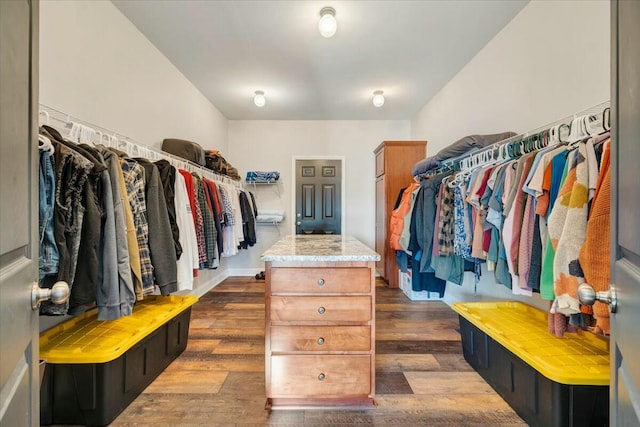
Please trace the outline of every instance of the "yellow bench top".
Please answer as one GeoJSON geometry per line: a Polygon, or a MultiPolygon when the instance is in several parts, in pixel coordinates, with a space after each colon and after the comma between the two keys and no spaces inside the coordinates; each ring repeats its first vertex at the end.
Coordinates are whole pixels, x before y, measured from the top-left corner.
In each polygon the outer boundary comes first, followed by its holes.
{"type": "Polygon", "coordinates": [[[45,360],[49,363],[62,364],[105,363],[115,360],[136,344],[161,326],[177,316],[197,302],[198,298],[194,296],[149,296],[135,304],[132,315],[109,321],[97,321],[97,309],[91,310],[58,325],[40,334],[40,358],[45,360]]]}
{"type": "Polygon", "coordinates": [[[548,333],[546,312],[520,302],[507,301],[501,302],[452,303],[452,309],[549,379],[562,384],[571,385],[595,385],[608,386],[610,381],[610,367],[609,342],[607,338],[588,332],[566,333],[562,339],[548,333]]]}

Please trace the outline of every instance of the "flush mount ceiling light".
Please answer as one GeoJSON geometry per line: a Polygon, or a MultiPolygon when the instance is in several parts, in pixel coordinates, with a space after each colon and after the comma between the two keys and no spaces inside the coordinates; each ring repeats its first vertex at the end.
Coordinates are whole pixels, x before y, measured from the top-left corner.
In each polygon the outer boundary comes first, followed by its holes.
{"type": "Polygon", "coordinates": [[[379,108],[383,106],[385,101],[382,90],[377,90],[373,92],[373,97],[372,101],[374,106],[379,108]]]}
{"type": "Polygon", "coordinates": [[[318,28],[321,35],[326,38],[330,38],[336,33],[337,29],[337,22],[335,16],[336,12],[334,8],[330,7],[323,7],[320,12],[321,19],[319,21],[318,28]]]}
{"type": "Polygon", "coordinates": [[[254,104],[258,107],[263,107],[266,103],[266,99],[263,91],[255,91],[254,102],[254,104]]]}

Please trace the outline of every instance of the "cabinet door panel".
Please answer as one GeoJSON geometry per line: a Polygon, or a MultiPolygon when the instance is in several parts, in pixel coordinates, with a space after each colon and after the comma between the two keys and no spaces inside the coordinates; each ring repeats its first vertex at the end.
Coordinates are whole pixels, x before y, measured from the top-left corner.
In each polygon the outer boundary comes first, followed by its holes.
{"type": "Polygon", "coordinates": [[[376,180],[375,194],[376,200],[376,233],[375,248],[376,252],[380,254],[381,260],[376,262],[376,269],[385,280],[387,278],[386,273],[385,262],[387,255],[387,248],[388,244],[387,239],[387,224],[388,220],[385,211],[386,202],[385,193],[385,181],[384,176],[376,180]]]}
{"type": "Polygon", "coordinates": [[[376,173],[376,177],[380,176],[380,175],[384,174],[385,170],[384,165],[384,150],[381,150],[383,151],[378,152],[375,157],[376,164],[375,165],[376,173]]]}

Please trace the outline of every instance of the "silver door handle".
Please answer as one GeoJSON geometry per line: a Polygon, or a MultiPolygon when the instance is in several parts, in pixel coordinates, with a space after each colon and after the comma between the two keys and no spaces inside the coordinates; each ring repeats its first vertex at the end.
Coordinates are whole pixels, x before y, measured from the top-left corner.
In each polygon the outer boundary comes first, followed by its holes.
{"type": "Polygon", "coordinates": [[[599,301],[608,305],[611,313],[616,313],[617,309],[617,294],[613,285],[610,285],[610,289],[607,291],[597,291],[590,285],[585,283],[578,286],[578,298],[581,304],[589,306],[593,305],[595,301],[599,301]]]}
{"type": "Polygon", "coordinates": [[[301,224],[301,221],[297,221],[296,224],[298,226],[302,225],[301,224]]]}
{"type": "Polygon", "coordinates": [[[40,288],[36,282],[32,286],[31,301],[33,310],[37,310],[42,302],[50,300],[54,304],[63,304],[69,299],[70,293],[69,285],[63,281],[58,281],[50,288],[40,288]]]}

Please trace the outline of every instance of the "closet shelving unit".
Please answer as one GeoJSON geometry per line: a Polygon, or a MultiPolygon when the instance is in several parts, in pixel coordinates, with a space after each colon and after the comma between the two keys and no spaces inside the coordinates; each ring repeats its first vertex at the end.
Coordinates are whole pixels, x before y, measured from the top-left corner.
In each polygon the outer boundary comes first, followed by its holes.
{"type": "Polygon", "coordinates": [[[608,100],[591,107],[563,118],[512,137],[495,143],[477,150],[466,153],[454,158],[443,161],[441,167],[426,174],[421,174],[414,177],[415,180],[426,178],[431,175],[448,170],[459,170],[476,168],[495,160],[495,156],[486,156],[512,143],[517,143],[530,136],[538,134],[560,124],[570,133],[572,122],[577,118],[585,116],[598,116],[599,119],[608,122],[610,121],[610,101],[608,100]]]}
{"type": "Polygon", "coordinates": [[[278,235],[281,235],[280,226],[278,225],[280,225],[282,221],[256,221],[255,224],[259,226],[274,226],[276,229],[278,233],[278,235]]]}
{"type": "MultiPolygon", "coordinates": [[[[271,188],[275,190],[275,194],[277,195],[279,200],[281,198],[281,194],[279,185],[279,181],[245,181],[246,185],[253,186],[254,194],[258,188],[262,187],[267,188],[271,188]]],[[[280,224],[284,221],[284,217],[281,221],[260,221],[256,220],[255,224],[258,226],[271,226],[275,227],[277,231],[279,236],[281,236],[280,224]]]]}
{"type": "MultiPolygon", "coordinates": [[[[129,316],[108,322],[94,321],[94,313],[87,312],[72,320],[69,316],[40,316],[40,332],[50,330],[41,336],[41,343],[53,342],[54,352],[58,360],[54,361],[49,356],[42,380],[41,399],[41,418],[44,424],[107,425],[151,383],[186,348],[191,307],[198,299],[194,296],[170,296],[169,298],[149,296],[137,303],[135,311],[129,316]],[[80,395],[93,395],[93,406],[85,408],[81,402],[80,395]],[[57,336],[63,342],[72,342],[70,352],[56,343],[57,336]],[[86,366],[91,369],[78,369],[77,366],[86,366]],[[86,348],[75,346],[83,342],[86,348]],[[72,340],[63,334],[74,336],[72,340]],[[95,344],[96,336],[101,343],[95,344]],[[163,348],[162,355],[156,351],[163,348]]],[[[100,144],[120,150],[132,157],[141,157],[153,161],[164,159],[177,168],[196,173],[202,177],[242,190],[243,183],[205,168],[197,164],[138,142],[128,137],[80,119],[45,105],[39,104],[39,121],[56,129],[67,138],[74,123],[86,126],[95,131],[91,143],[100,144]]]]}
{"type": "Polygon", "coordinates": [[[154,161],[164,159],[170,162],[174,167],[197,173],[209,179],[243,189],[242,181],[234,180],[227,176],[217,173],[198,164],[137,141],[129,137],[86,121],[66,113],[40,103],[39,108],[39,120],[40,124],[47,124],[59,130],[63,131],[63,136],[67,136],[69,130],[73,122],[87,126],[96,131],[98,142],[125,152],[129,155],[135,157],[142,157],[154,161]]]}
{"type": "MultiPolygon", "coordinates": [[[[243,190],[242,181],[234,180],[227,176],[212,171],[197,164],[139,142],[129,137],[105,128],[43,104],[39,104],[39,125],[48,125],[58,130],[63,136],[67,138],[73,122],[95,129],[98,142],[124,152],[133,157],[142,157],[154,161],[164,159],[170,162],[174,167],[196,173],[211,180],[233,186],[243,190]]],[[[71,316],[40,316],[40,332],[53,327],[62,322],[71,318],[71,316]]]]}
{"type": "Polygon", "coordinates": [[[276,194],[280,199],[281,195],[279,185],[279,181],[245,181],[247,184],[251,184],[253,187],[255,192],[258,186],[267,186],[275,189],[276,194]]]}
{"type": "MultiPolygon", "coordinates": [[[[559,426],[606,425],[609,417],[610,354],[609,339],[589,332],[569,334],[559,339],[548,332],[549,310],[541,310],[516,301],[496,302],[455,302],[451,308],[459,314],[461,338],[464,358],[518,414],[529,425],[559,426]]],[[[424,174],[414,177],[421,179],[449,170],[465,172],[520,156],[519,152],[533,152],[538,150],[529,138],[556,127],[559,137],[561,130],[568,134],[561,138],[554,138],[548,146],[573,143],[610,130],[610,100],[595,106],[519,135],[446,161],[442,167],[429,174],[424,174]],[[508,150],[519,146],[515,156],[508,155],[508,150]],[[593,131],[583,132],[590,127],[590,123],[594,125],[593,131]]]]}

